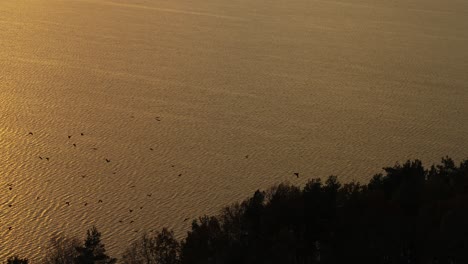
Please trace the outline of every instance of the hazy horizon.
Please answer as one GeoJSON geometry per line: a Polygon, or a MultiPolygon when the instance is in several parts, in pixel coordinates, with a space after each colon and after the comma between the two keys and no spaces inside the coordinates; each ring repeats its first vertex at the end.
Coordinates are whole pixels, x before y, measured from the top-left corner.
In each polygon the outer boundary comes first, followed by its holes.
{"type": "Polygon", "coordinates": [[[301,0],[213,0],[199,1],[177,0],[108,0],[6,0],[0,2],[0,145],[1,202],[0,219],[0,260],[14,254],[21,254],[34,260],[39,258],[50,237],[60,232],[81,237],[90,226],[96,225],[101,232],[110,255],[118,253],[142,232],[167,226],[181,236],[191,224],[183,219],[214,213],[223,206],[246,197],[256,190],[284,181],[301,184],[314,177],[338,176],[341,181],[367,181],[384,166],[416,157],[429,165],[448,155],[458,161],[468,157],[468,47],[468,2],[456,0],[439,1],[301,0]]]}

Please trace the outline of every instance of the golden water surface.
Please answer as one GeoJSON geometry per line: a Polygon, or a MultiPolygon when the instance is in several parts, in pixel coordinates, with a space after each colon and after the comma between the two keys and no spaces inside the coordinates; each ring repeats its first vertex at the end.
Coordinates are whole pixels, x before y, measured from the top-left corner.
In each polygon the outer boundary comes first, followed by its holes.
{"type": "Polygon", "coordinates": [[[428,163],[436,162],[445,154],[459,160],[468,156],[468,1],[461,0],[0,0],[0,262],[13,253],[36,260],[40,259],[50,238],[62,234],[83,237],[86,229],[95,224],[100,230],[109,253],[117,257],[129,243],[143,232],[169,226],[181,237],[191,224],[183,219],[214,213],[222,206],[244,198],[255,190],[283,181],[301,185],[309,178],[336,174],[344,181],[366,181],[383,166],[417,157],[428,163]]]}

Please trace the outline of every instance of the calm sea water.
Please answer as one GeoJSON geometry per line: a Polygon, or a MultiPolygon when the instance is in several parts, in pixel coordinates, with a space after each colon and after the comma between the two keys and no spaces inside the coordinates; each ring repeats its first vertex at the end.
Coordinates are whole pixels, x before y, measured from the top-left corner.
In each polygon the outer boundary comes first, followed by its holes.
{"type": "Polygon", "coordinates": [[[410,158],[419,158],[430,164],[447,155],[459,160],[468,156],[468,1],[454,0],[180,0],[1,0],[0,8],[0,260],[15,253],[38,261],[51,237],[59,234],[83,237],[87,228],[95,224],[102,233],[108,252],[117,257],[129,243],[143,232],[168,226],[182,236],[191,223],[183,219],[215,213],[223,206],[246,197],[256,190],[284,181],[302,185],[308,178],[338,175],[342,181],[355,180],[365,182],[383,167],[410,158]]]}

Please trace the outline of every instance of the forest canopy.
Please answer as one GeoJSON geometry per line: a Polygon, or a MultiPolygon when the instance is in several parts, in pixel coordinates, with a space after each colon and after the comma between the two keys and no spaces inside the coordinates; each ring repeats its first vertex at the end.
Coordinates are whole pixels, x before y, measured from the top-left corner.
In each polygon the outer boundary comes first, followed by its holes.
{"type": "MultiPolygon", "coordinates": [[[[74,238],[54,239],[44,257],[43,263],[97,263],[156,264],[279,263],[283,264],[320,263],[468,263],[468,159],[457,164],[450,158],[444,157],[440,164],[424,168],[421,161],[415,160],[384,168],[384,173],[376,175],[366,184],[356,182],[340,183],[336,176],[331,176],[325,180],[311,178],[302,188],[283,182],[264,191],[258,190],[250,197],[241,202],[237,202],[223,208],[217,215],[200,217],[192,222],[191,228],[180,242],[175,237],[173,231],[164,228],[156,233],[145,233],[122,253],[118,260],[107,255],[96,227],[90,229],[83,243],[74,238]]],[[[28,260],[14,255],[6,263],[28,263],[28,260]]]]}

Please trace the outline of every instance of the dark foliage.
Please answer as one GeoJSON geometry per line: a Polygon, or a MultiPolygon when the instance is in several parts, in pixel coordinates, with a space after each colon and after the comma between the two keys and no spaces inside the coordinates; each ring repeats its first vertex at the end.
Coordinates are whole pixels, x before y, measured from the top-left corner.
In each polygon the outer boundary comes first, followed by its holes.
{"type": "Polygon", "coordinates": [[[385,173],[374,176],[367,186],[354,182],[341,185],[334,176],[329,177],[324,183],[319,179],[310,180],[302,189],[286,184],[280,184],[265,192],[258,191],[250,198],[239,204],[234,204],[222,210],[221,215],[214,217],[203,217],[193,222],[192,227],[182,244],[181,255],[181,263],[279,263],[283,264],[312,263],[468,263],[468,161],[464,161],[458,166],[449,158],[444,158],[441,165],[433,166],[429,169],[424,169],[419,159],[383,169],[385,173]]]}
{"type": "Polygon", "coordinates": [[[74,262],[77,264],[112,264],[116,262],[116,259],[108,256],[105,252],[106,251],[104,246],[101,242],[101,233],[95,228],[97,227],[93,227],[87,231],[87,236],[84,242],[84,246],[75,247],[78,252],[78,256],[76,257],[74,262]]]}
{"type": "MultiPolygon", "coordinates": [[[[253,264],[307,264],[311,263],[410,264],[414,263],[429,264],[447,264],[468,263],[468,159],[457,165],[451,158],[442,158],[441,164],[425,169],[419,160],[384,168],[384,173],[375,175],[366,186],[355,182],[341,184],[333,175],[323,182],[319,179],[312,179],[301,188],[287,184],[281,184],[264,191],[257,190],[252,197],[224,208],[218,216],[204,216],[193,221],[191,229],[180,244],[175,238],[173,232],[166,229],[153,235],[145,234],[131,245],[123,255],[122,262],[129,264],[236,264],[240,263],[253,264]]],[[[45,263],[57,264],[68,263],[89,264],[94,263],[113,264],[116,260],[106,255],[104,247],[100,240],[101,234],[93,227],[88,233],[83,246],[76,246],[76,240],[54,240],[45,263]]],[[[8,258],[8,263],[27,263],[27,259],[16,258],[8,258]]]]}
{"type": "Polygon", "coordinates": [[[9,264],[27,264],[29,263],[28,259],[25,258],[23,259],[17,256],[13,256],[8,258],[6,263],[9,264]]]}
{"type": "Polygon", "coordinates": [[[122,257],[122,263],[127,264],[137,264],[141,263],[150,264],[177,264],[179,261],[180,244],[174,236],[174,232],[163,227],[162,231],[153,235],[143,234],[141,238],[134,242],[132,244],[125,252],[122,257]]]}
{"type": "Polygon", "coordinates": [[[76,249],[80,247],[80,241],[76,238],[71,238],[58,236],[51,239],[44,258],[42,262],[45,264],[70,264],[74,263],[74,261],[79,255],[76,249]]]}

